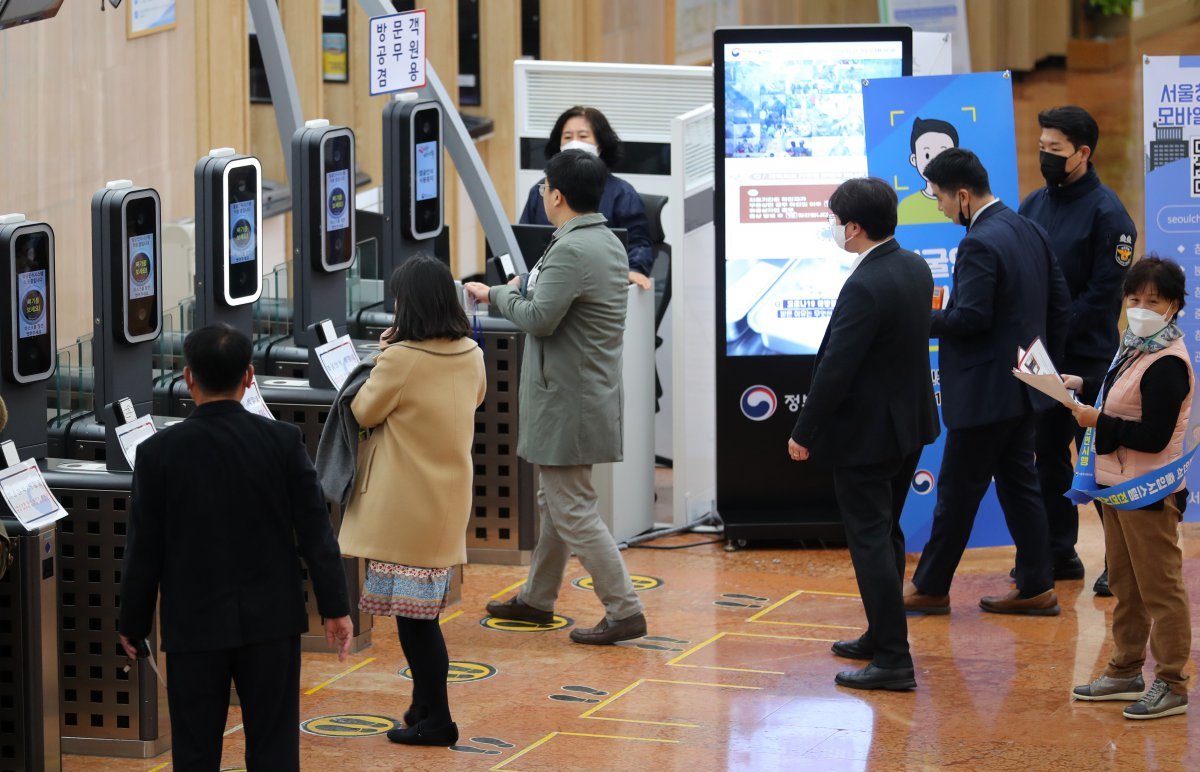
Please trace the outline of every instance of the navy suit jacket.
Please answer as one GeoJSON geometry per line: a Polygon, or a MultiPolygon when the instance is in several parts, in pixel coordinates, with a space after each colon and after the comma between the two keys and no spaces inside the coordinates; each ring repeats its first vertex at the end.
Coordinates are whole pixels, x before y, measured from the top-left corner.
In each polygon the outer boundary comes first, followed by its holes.
{"type": "Polygon", "coordinates": [[[933,281],[927,262],[913,252],[902,249],[894,239],[874,248],[850,276],[839,293],[826,334],[817,353],[811,385],[791,438],[811,451],[814,462],[840,467],[864,466],[907,457],[935,439],[940,431],[930,369],[929,332],[933,281]]]}
{"type": "Polygon", "coordinates": [[[133,478],[132,507],[123,566],[119,631],[134,641],[145,638],[152,626],[156,598],[161,590],[161,648],[168,653],[223,650],[302,634],[308,627],[300,560],[303,556],[322,617],[335,618],[350,614],[346,576],[317,476],[297,427],[251,414],[234,400],[201,404],[185,421],[155,434],[139,446],[133,478]]]}
{"type": "Polygon", "coordinates": [[[951,296],[945,309],[932,313],[931,335],[940,339],[939,355],[943,421],[949,429],[970,428],[1015,418],[1052,406],[1055,402],[1012,377],[1018,347],[1026,347],[1039,336],[1057,365],[1062,361],[1071,306],[1071,296],[1043,228],[998,202],[981,212],[958,247],[951,296]]]}

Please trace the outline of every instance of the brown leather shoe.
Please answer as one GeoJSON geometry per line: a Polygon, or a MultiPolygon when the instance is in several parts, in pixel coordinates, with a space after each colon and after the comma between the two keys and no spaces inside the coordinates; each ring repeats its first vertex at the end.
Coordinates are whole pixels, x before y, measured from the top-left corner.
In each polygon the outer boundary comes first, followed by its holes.
{"type": "Polygon", "coordinates": [[[905,611],[930,615],[945,615],[950,613],[950,600],[948,595],[935,596],[922,594],[912,582],[906,582],[904,586],[903,601],[905,611]]]}
{"type": "Polygon", "coordinates": [[[1037,616],[1052,616],[1059,615],[1060,609],[1057,597],[1053,588],[1030,598],[1021,598],[1019,590],[1014,589],[1003,596],[986,596],[980,599],[980,606],[982,610],[993,613],[1030,615],[1037,616]]]}
{"type": "Polygon", "coordinates": [[[554,611],[544,611],[530,606],[520,601],[518,596],[506,601],[491,601],[487,603],[486,610],[489,615],[495,618],[508,620],[523,621],[542,625],[554,623],[554,611]]]}
{"type": "Polygon", "coordinates": [[[647,630],[646,619],[642,613],[638,613],[632,616],[622,620],[611,622],[606,618],[602,619],[594,628],[577,628],[571,631],[569,636],[572,641],[583,644],[602,645],[610,645],[618,642],[642,637],[646,635],[647,630]]]}

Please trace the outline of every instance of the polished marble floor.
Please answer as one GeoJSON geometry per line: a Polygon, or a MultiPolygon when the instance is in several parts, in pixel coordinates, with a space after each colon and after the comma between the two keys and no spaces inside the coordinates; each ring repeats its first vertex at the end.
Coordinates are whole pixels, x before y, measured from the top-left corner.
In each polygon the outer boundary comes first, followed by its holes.
{"type": "MultiPolygon", "coordinates": [[[[444,629],[454,666],[450,701],[462,734],[458,748],[416,749],[393,746],[381,734],[409,703],[403,656],[386,620],[377,628],[373,646],[340,665],[331,655],[305,654],[300,713],[314,731],[336,736],[301,735],[305,770],[573,769],[745,770],[1019,770],[1200,769],[1200,711],[1148,723],[1124,720],[1120,703],[1080,703],[1069,700],[1070,686],[1090,680],[1106,662],[1113,600],[1093,597],[1090,587],[1102,564],[1102,535],[1094,514],[1083,517],[1080,551],[1089,569],[1085,580],[1058,584],[1063,615],[1046,619],[997,616],[979,611],[977,597],[1007,589],[1012,548],[969,550],[952,591],[953,613],[944,617],[909,617],[919,687],[914,693],[862,693],[835,687],[833,675],[854,664],[830,655],[830,641],[859,634],[864,620],[846,550],[749,549],[728,554],[719,543],[672,551],[635,549],[625,555],[632,573],[659,581],[643,590],[650,637],[607,649],[569,643],[569,626],[545,632],[517,632],[485,628],[483,606],[491,597],[506,597],[525,574],[519,567],[468,566],[461,601],[444,615],[444,629]]],[[[1141,224],[1140,64],[1112,73],[1082,75],[1051,68],[1019,78],[1015,85],[1022,194],[1040,184],[1036,164],[1036,110],[1073,101],[1095,112],[1103,130],[1097,166],[1141,224]]],[[[573,561],[556,610],[572,624],[593,624],[602,613],[593,593],[572,586],[585,572],[573,561]]],[[[170,770],[170,754],[144,761],[65,756],[65,770],[170,770]]],[[[1200,24],[1193,24],[1142,44],[1144,54],[1200,53],[1200,24]]],[[[1200,606],[1200,524],[1184,525],[1187,584],[1194,608],[1200,606]]],[[[232,708],[223,766],[241,768],[244,739],[237,708],[232,708]]],[[[669,472],[659,472],[660,512],[669,513],[669,472]]],[[[664,545],[707,541],[709,536],[693,535],[664,540],[664,545]]]]}

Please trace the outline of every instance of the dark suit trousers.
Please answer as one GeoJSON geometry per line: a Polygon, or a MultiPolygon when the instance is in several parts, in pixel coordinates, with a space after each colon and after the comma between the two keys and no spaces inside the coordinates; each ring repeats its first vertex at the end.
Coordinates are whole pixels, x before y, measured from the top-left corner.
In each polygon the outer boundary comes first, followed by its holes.
{"type": "Polygon", "coordinates": [[[833,472],[834,487],[868,624],[863,640],[874,652],[873,663],[880,668],[911,668],[913,664],[909,649],[902,591],[905,562],[904,537],[900,525],[900,515],[920,456],[918,452],[905,458],[863,467],[838,467],[833,472]]]}
{"type": "Polygon", "coordinates": [[[172,734],[172,769],[181,772],[214,772],[221,768],[222,741],[227,719],[231,681],[237,686],[246,740],[247,771],[299,772],[299,707],[300,637],[294,636],[238,648],[194,653],[168,653],[167,658],[168,699],[172,734]]]}
{"type": "MultiPolygon", "coordinates": [[[[1037,423],[1036,464],[1048,520],[1052,558],[1057,563],[1065,562],[1075,555],[1075,549],[1078,538],[1079,516],[1077,506],[1063,495],[1071,486],[1074,472],[1070,447],[1073,438],[1078,448],[1081,444],[1085,430],[1078,425],[1070,411],[1058,404],[1050,409],[1038,415],[1037,423]]],[[[1092,406],[1097,398],[1100,382],[1107,371],[1108,362],[1078,360],[1065,362],[1061,372],[1085,377],[1085,385],[1092,378],[1096,379],[1094,387],[1085,389],[1078,395],[1081,402],[1092,406]]],[[[1099,514],[1100,504],[1093,504],[1099,514]]]]}
{"type": "Polygon", "coordinates": [[[1022,595],[1028,597],[1052,588],[1053,584],[1047,521],[1035,466],[1035,416],[1030,415],[970,428],[949,430],[946,436],[931,535],[913,576],[913,582],[921,593],[929,595],[946,595],[971,533],[979,505],[993,477],[1008,528],[1016,548],[1016,583],[1022,595]]]}

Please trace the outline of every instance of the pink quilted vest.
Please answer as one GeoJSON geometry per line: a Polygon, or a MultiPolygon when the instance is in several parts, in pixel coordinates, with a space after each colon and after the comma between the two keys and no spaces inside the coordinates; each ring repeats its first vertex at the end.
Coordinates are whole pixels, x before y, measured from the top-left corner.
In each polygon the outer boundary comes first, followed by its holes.
{"type": "MultiPolygon", "coordinates": [[[[1142,378],[1148,368],[1161,357],[1172,356],[1181,358],[1188,367],[1190,389],[1182,404],[1170,442],[1160,453],[1147,453],[1120,447],[1114,452],[1097,456],[1096,481],[1103,485],[1115,485],[1151,472],[1181,457],[1184,452],[1185,438],[1190,416],[1195,377],[1190,364],[1188,351],[1182,339],[1177,339],[1159,352],[1139,354],[1129,368],[1116,379],[1105,398],[1102,408],[1104,414],[1127,420],[1139,421],[1143,418],[1140,388],[1142,378]]],[[[1181,481],[1175,490],[1182,488],[1185,481],[1181,481]]]]}

